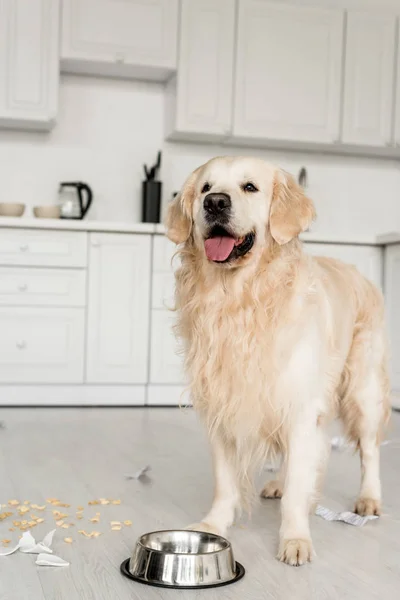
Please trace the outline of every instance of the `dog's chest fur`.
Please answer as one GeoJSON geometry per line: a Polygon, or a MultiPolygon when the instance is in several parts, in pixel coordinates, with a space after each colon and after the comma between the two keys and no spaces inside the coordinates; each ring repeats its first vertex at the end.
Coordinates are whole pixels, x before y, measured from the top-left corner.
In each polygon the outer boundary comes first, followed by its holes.
{"type": "Polygon", "coordinates": [[[265,437],[278,428],[282,418],[280,406],[276,404],[272,385],[276,378],[275,356],[283,350],[280,343],[284,334],[282,327],[282,312],[286,309],[268,297],[268,289],[258,290],[238,284],[236,289],[227,289],[222,285],[215,285],[203,294],[200,287],[186,298],[181,297],[179,301],[180,309],[178,328],[186,347],[186,368],[189,376],[194,405],[205,415],[210,427],[223,428],[226,436],[236,438],[265,437]]]}

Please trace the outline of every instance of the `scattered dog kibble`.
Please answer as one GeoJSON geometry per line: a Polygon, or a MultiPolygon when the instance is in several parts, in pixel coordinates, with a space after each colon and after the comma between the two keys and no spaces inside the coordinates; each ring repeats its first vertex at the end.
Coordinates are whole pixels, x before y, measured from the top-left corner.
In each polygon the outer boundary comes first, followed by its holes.
{"type": "Polygon", "coordinates": [[[121,500],[112,500],[112,504],[115,505],[119,505],[121,504],[121,500]]]}
{"type": "Polygon", "coordinates": [[[96,516],[92,518],[89,520],[93,523],[98,523],[100,519],[98,518],[100,517],[96,516]]]}
{"type": "Polygon", "coordinates": [[[112,526],[112,531],[120,531],[122,528],[122,526],[112,526]]]}
{"type": "Polygon", "coordinates": [[[70,528],[69,527],[69,524],[63,523],[65,524],[61,525],[61,528],[66,529],[70,528]]]}
{"type": "Polygon", "coordinates": [[[18,506],[20,503],[20,501],[18,500],[9,500],[8,503],[10,506],[18,506]]]}
{"type": "Polygon", "coordinates": [[[11,512],[2,512],[4,513],[0,513],[0,521],[1,521],[13,515],[13,513],[11,512]]]}
{"type": "Polygon", "coordinates": [[[77,511],[83,511],[84,509],[84,507],[82,506],[78,506],[77,509],[77,511]]]}
{"type": "Polygon", "coordinates": [[[133,525],[132,524],[132,521],[130,520],[125,520],[124,523],[124,525],[129,526],[133,525]]]}
{"type": "Polygon", "coordinates": [[[69,537],[65,537],[67,538],[64,538],[64,542],[69,544],[73,543],[73,539],[69,537]]]}

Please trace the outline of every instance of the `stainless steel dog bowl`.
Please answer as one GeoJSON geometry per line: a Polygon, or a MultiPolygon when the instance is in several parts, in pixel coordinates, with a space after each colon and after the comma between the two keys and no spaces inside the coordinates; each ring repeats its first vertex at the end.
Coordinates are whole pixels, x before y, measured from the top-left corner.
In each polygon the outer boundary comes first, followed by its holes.
{"type": "Polygon", "coordinates": [[[138,539],[132,557],[121,564],[121,572],[126,576],[136,581],[154,586],[184,589],[194,589],[219,586],[235,582],[242,578],[245,572],[243,566],[235,562],[230,542],[224,538],[213,534],[207,533],[183,530],[170,530],[149,533],[142,536],[138,539]]]}

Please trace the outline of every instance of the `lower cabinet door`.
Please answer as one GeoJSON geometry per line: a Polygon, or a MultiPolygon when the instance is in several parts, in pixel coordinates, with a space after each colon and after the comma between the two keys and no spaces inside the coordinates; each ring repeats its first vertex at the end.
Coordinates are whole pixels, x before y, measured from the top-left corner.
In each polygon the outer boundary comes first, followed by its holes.
{"type": "Polygon", "coordinates": [[[20,307],[16,308],[0,307],[0,383],[83,383],[84,355],[84,309],[78,308],[30,308],[20,307]]]}
{"type": "Polygon", "coordinates": [[[150,235],[97,233],[90,235],[89,253],[88,320],[86,381],[89,383],[146,384],[148,379],[148,358],[150,303],[151,241],[150,235]]]}
{"type": "Polygon", "coordinates": [[[183,370],[183,358],[178,351],[180,346],[174,336],[173,327],[175,319],[175,313],[165,310],[156,310],[152,310],[151,335],[150,383],[155,384],[168,384],[183,385],[184,381],[183,370]]]}

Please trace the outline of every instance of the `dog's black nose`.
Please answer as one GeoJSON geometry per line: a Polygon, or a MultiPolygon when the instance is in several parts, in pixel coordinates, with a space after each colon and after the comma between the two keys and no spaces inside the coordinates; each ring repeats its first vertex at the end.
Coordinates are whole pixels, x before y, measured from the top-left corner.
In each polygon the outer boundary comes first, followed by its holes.
{"type": "Polygon", "coordinates": [[[203,204],[205,211],[209,214],[213,216],[217,216],[228,211],[231,207],[231,200],[229,195],[225,193],[210,193],[205,196],[203,204]]]}

